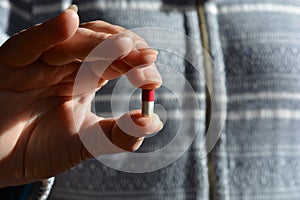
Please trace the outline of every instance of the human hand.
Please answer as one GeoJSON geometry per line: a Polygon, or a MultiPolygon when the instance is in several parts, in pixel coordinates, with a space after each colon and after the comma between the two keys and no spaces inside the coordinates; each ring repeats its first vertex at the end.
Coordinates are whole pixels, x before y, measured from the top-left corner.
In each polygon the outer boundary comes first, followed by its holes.
{"type": "MultiPolygon", "coordinates": [[[[120,148],[116,148],[105,140],[99,142],[104,146],[97,150],[97,155],[114,153],[120,150],[135,151],[142,143],[144,136],[160,130],[163,126],[156,114],[150,117],[143,117],[140,111],[134,111],[125,114],[118,119],[107,119],[99,117],[90,112],[91,102],[96,88],[83,87],[74,95],[73,88],[77,73],[83,61],[92,49],[105,40],[110,44],[111,50],[109,49],[101,55],[96,55],[90,62],[90,75],[99,80],[97,87],[99,89],[112,79],[118,78],[130,70],[132,74],[127,76],[133,85],[147,89],[153,89],[159,87],[161,83],[161,78],[154,64],[157,53],[148,47],[144,40],[138,36],[129,32],[124,35],[125,29],[100,21],[86,23],[79,25],[78,14],[71,9],[67,9],[60,15],[48,21],[21,32],[13,36],[0,47],[0,183],[0,187],[22,184],[49,177],[69,169],[83,160],[93,156],[83,144],[78,133],[79,131],[84,132],[84,137],[95,136],[99,138],[107,138],[120,148]],[[123,56],[111,63],[105,71],[98,66],[101,59],[110,56],[115,53],[123,56]],[[126,123],[130,118],[141,128],[128,132],[123,131],[118,125],[126,123]],[[93,128],[100,125],[103,131],[95,132],[93,128]]],[[[89,79],[83,81],[89,84],[89,79]]]]}

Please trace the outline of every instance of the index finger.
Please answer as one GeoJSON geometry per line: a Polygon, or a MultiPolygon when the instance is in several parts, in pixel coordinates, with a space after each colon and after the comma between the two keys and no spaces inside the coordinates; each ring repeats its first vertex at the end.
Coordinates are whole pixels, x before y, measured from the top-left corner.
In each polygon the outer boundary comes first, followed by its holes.
{"type": "Polygon", "coordinates": [[[76,12],[71,9],[67,9],[58,16],[46,22],[32,27],[17,34],[12,37],[0,47],[0,59],[3,64],[9,66],[16,67],[21,66],[32,63],[34,61],[41,55],[41,53],[55,45],[66,40],[72,36],[76,31],[79,24],[79,18],[76,12]]]}
{"type": "MultiPolygon", "coordinates": [[[[105,79],[111,80],[111,77],[117,78],[125,73],[127,77],[133,86],[145,89],[155,89],[161,86],[162,80],[160,74],[157,69],[154,63],[156,61],[158,52],[152,49],[142,37],[135,33],[129,30],[127,30],[119,26],[107,23],[103,21],[93,21],[79,25],[82,27],[92,30],[96,32],[106,32],[111,34],[115,34],[120,36],[125,35],[129,36],[132,40],[133,44],[131,51],[125,56],[119,55],[123,58],[115,60],[105,72],[101,77],[105,79]]],[[[96,53],[101,55],[101,50],[96,53]]],[[[102,45],[98,45],[101,47],[102,45]]]]}

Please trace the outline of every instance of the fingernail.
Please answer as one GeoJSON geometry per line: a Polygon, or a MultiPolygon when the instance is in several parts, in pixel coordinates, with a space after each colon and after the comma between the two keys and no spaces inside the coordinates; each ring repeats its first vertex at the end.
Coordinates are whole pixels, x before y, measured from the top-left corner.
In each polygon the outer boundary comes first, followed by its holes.
{"type": "Polygon", "coordinates": [[[143,56],[143,60],[144,59],[146,63],[154,63],[156,61],[157,57],[157,55],[150,54],[148,55],[143,56]]]}
{"type": "Polygon", "coordinates": [[[152,122],[153,128],[155,130],[152,130],[156,132],[162,129],[163,128],[163,124],[160,119],[158,115],[154,113],[150,116],[152,122]]]}
{"type": "Polygon", "coordinates": [[[143,75],[144,75],[146,81],[149,82],[156,82],[161,83],[162,81],[161,77],[157,70],[153,67],[155,66],[150,66],[152,67],[145,67],[143,71],[143,75]]]}
{"type": "Polygon", "coordinates": [[[135,45],[135,48],[138,49],[146,49],[150,48],[146,43],[141,41],[137,41],[135,45]]]}
{"type": "Polygon", "coordinates": [[[127,56],[133,48],[134,45],[133,42],[132,38],[125,35],[123,36],[122,36],[117,39],[118,41],[119,46],[116,46],[115,49],[111,49],[114,50],[116,52],[118,52],[119,49],[119,58],[121,59],[127,56]]]}
{"type": "Polygon", "coordinates": [[[143,118],[139,118],[135,120],[135,123],[139,126],[145,127],[146,126],[150,123],[150,121],[148,117],[141,117],[143,118]]]}
{"type": "Polygon", "coordinates": [[[90,53],[88,57],[89,61],[101,60],[112,61],[113,61],[119,58],[123,58],[127,56],[132,50],[134,44],[131,38],[126,36],[120,36],[116,37],[112,36],[102,42],[101,45],[99,45],[90,53]]]}
{"type": "Polygon", "coordinates": [[[78,11],[78,6],[74,4],[72,5],[70,5],[67,9],[73,10],[73,11],[77,13],[78,11]]]}

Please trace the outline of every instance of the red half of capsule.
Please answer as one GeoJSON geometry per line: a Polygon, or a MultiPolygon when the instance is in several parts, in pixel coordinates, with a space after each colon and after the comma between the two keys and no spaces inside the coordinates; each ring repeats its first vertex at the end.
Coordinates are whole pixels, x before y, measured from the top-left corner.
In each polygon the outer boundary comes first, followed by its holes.
{"type": "Polygon", "coordinates": [[[147,90],[143,89],[142,92],[142,101],[154,101],[155,96],[155,92],[154,88],[153,90],[147,90]]]}

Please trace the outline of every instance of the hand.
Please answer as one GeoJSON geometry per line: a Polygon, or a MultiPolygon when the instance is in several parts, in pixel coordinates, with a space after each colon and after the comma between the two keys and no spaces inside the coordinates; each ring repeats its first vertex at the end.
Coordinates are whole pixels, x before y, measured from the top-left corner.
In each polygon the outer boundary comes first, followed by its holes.
{"type": "MultiPolygon", "coordinates": [[[[89,60],[90,76],[98,79],[97,90],[105,85],[107,81],[120,77],[131,69],[132,74],[127,76],[133,85],[147,89],[153,89],[159,87],[161,83],[161,78],[154,64],[157,54],[154,50],[150,49],[142,38],[120,27],[100,21],[91,22],[79,25],[78,14],[71,9],[67,9],[58,16],[42,24],[37,25],[13,36],[0,47],[0,174],[0,187],[22,184],[49,177],[62,172],[72,167],[82,161],[93,156],[118,152],[119,150],[134,151],[142,144],[144,136],[160,130],[163,126],[156,114],[150,117],[143,117],[140,111],[134,111],[125,114],[118,119],[105,119],[97,116],[90,112],[91,101],[96,88],[83,87],[74,95],[73,90],[74,82],[78,71],[83,61],[94,48],[103,41],[108,43],[110,48],[89,60]],[[104,139],[96,141],[98,146],[96,152],[88,152],[94,150],[85,148],[80,137],[79,132],[83,133],[83,137],[91,140],[95,137],[104,139]],[[117,125],[126,123],[130,118],[138,125],[139,129],[132,129],[130,133],[124,131],[117,125]],[[116,53],[123,56],[110,63],[108,68],[104,70],[101,66],[102,58],[114,57],[116,53]],[[112,143],[120,147],[115,148],[112,143]],[[96,129],[100,126],[102,131],[96,129]]],[[[89,79],[81,80],[89,84],[89,79]]]]}

